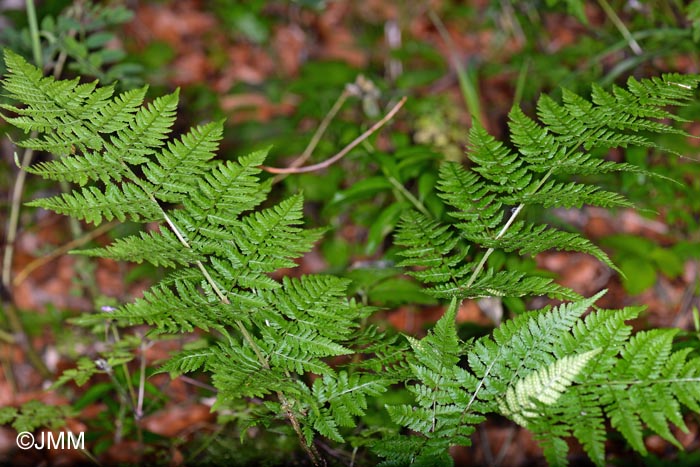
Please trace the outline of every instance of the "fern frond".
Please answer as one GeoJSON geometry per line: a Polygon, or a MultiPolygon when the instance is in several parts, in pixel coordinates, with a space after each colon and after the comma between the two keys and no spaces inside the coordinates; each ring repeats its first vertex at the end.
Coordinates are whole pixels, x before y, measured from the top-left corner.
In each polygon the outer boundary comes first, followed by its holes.
{"type": "Polygon", "coordinates": [[[259,151],[240,158],[237,162],[229,162],[217,165],[197,179],[196,188],[188,193],[182,200],[185,210],[173,213],[175,220],[193,241],[200,236],[210,238],[215,241],[230,237],[230,233],[226,233],[220,226],[227,226],[235,222],[241,213],[253,209],[265,199],[270,187],[268,182],[260,182],[256,175],[260,173],[259,166],[267,155],[267,151],[259,151]]]}
{"type": "Polygon", "coordinates": [[[95,116],[91,121],[95,132],[102,133],[113,133],[128,128],[138,110],[142,105],[149,86],[145,86],[140,88],[126,91],[118,95],[114,98],[105,106],[99,109],[99,115],[95,116]]]}
{"type": "Polygon", "coordinates": [[[215,351],[209,348],[198,349],[184,350],[171,357],[166,363],[159,368],[158,372],[168,372],[173,377],[187,373],[191,373],[201,369],[207,369],[208,363],[215,357],[215,351]]]}
{"type": "Polygon", "coordinates": [[[634,207],[625,197],[617,193],[603,190],[595,186],[587,185],[575,182],[565,183],[550,180],[535,190],[534,184],[531,190],[525,190],[515,195],[503,197],[504,202],[508,204],[540,205],[546,208],[558,206],[563,208],[580,207],[587,205],[598,206],[607,208],[628,207],[634,207]]]}
{"type": "Polygon", "coordinates": [[[403,215],[396,242],[408,248],[402,265],[416,269],[408,272],[431,287],[427,290],[439,298],[471,298],[491,295],[496,296],[550,295],[575,298],[575,294],[552,286],[542,279],[523,274],[501,273],[486,269],[488,257],[496,250],[518,251],[522,254],[534,254],[550,249],[579,251],[591,254],[610,267],[616,269],[603,251],[578,235],[518,221],[518,217],[527,206],[540,205],[547,207],[580,207],[585,204],[611,208],[632,206],[622,195],[582,182],[566,182],[553,178],[559,175],[582,174],[598,174],[613,171],[647,172],[632,165],[601,160],[594,157],[589,150],[631,146],[657,147],[649,135],[667,133],[685,135],[685,131],[669,125],[668,120],[680,121],[666,107],[672,105],[685,105],[691,98],[700,78],[693,76],[665,75],[660,79],[628,80],[627,91],[616,86],[611,94],[595,86],[590,101],[564,89],[562,105],[544,94],[538,101],[539,122],[525,115],[520,108],[514,106],[509,115],[510,140],[515,147],[509,148],[477,125],[470,131],[469,157],[474,166],[469,170],[454,162],[443,163],[440,170],[439,195],[451,209],[447,214],[455,221],[446,225],[420,218],[417,214],[403,215]],[[459,256],[454,253],[455,246],[462,237],[473,243],[472,250],[478,256],[478,248],[487,248],[480,261],[469,262],[465,253],[459,256]],[[421,228],[440,233],[432,236],[423,232],[421,228]]]}
{"type": "Polygon", "coordinates": [[[561,437],[574,436],[579,440],[590,457],[598,465],[605,465],[604,447],[606,422],[621,433],[633,449],[645,454],[646,449],[643,439],[644,429],[648,428],[671,443],[680,446],[668,427],[671,422],[683,431],[687,430],[682,416],[681,405],[694,409],[699,408],[700,357],[691,358],[689,349],[672,351],[673,330],[657,330],[641,332],[630,338],[631,328],[624,321],[636,317],[640,308],[615,311],[601,310],[591,314],[574,325],[571,332],[554,347],[558,359],[594,349],[599,353],[575,377],[572,385],[553,406],[538,406],[540,419],[528,419],[528,427],[541,440],[555,435],[561,437]]]}
{"type": "Polygon", "coordinates": [[[13,112],[17,117],[4,117],[8,122],[27,132],[33,131],[55,133],[66,143],[55,148],[59,154],[68,154],[72,145],[82,148],[99,149],[101,145],[101,138],[91,132],[90,120],[103,108],[107,105],[114,89],[109,86],[96,91],[97,82],[80,85],[78,79],[58,81],[42,75],[41,71],[29,64],[19,55],[6,48],[3,53],[9,73],[2,82],[3,88],[8,96],[25,104],[25,108],[2,104],[0,108],[13,112]],[[90,96],[89,110],[84,112],[90,96]]]}
{"type": "MultiPolygon", "coordinates": [[[[106,161],[102,154],[95,152],[89,152],[76,156],[65,156],[56,160],[40,162],[25,169],[30,173],[52,180],[76,183],[82,186],[91,181],[101,181],[106,184],[120,181],[127,175],[123,167],[115,161],[106,161]]],[[[42,144],[52,137],[48,137],[43,141],[32,145],[32,149],[60,153],[53,143],[46,145],[42,144]]],[[[63,144],[63,139],[57,138],[56,144],[63,144]]]]}
{"type": "Polygon", "coordinates": [[[435,283],[456,282],[468,273],[468,269],[461,267],[460,263],[464,262],[467,255],[468,249],[460,244],[458,238],[450,231],[448,226],[441,226],[436,222],[428,219],[414,211],[408,211],[403,218],[396,236],[396,241],[406,247],[398,253],[405,258],[398,266],[412,266],[420,269],[409,271],[409,274],[428,284],[435,283]]]}
{"type": "Polygon", "coordinates": [[[109,317],[123,321],[130,325],[145,324],[156,326],[154,333],[192,332],[196,327],[207,331],[210,327],[219,328],[224,322],[245,316],[233,306],[224,304],[217,300],[210,290],[205,296],[198,290],[196,282],[180,280],[175,280],[171,286],[164,284],[158,284],[145,291],[143,297],[110,313],[109,317]]]}
{"type": "Polygon", "coordinates": [[[480,237],[474,236],[472,240],[488,248],[497,248],[507,252],[516,251],[521,255],[532,255],[552,249],[584,252],[596,258],[613,269],[617,269],[607,255],[589,240],[577,234],[553,229],[546,226],[516,221],[506,233],[496,240],[486,236],[480,237]]]}
{"type": "Polygon", "coordinates": [[[312,388],[314,397],[318,404],[327,407],[327,412],[338,425],[344,427],[356,427],[356,417],[364,416],[368,408],[367,397],[377,397],[387,390],[389,382],[370,375],[364,375],[356,373],[352,374],[342,371],[334,378],[326,376],[315,380],[312,388]]]}
{"type": "MultiPolygon", "coordinates": [[[[405,453],[409,460],[410,465],[419,465],[426,462],[452,464],[452,460],[446,453],[450,445],[470,445],[470,435],[475,431],[475,425],[484,420],[482,404],[474,399],[471,394],[478,389],[479,383],[475,377],[458,365],[463,351],[456,333],[455,320],[458,301],[453,299],[448,309],[428,335],[420,341],[406,336],[413,351],[413,361],[410,365],[415,383],[406,387],[415,399],[415,404],[405,404],[385,407],[394,422],[422,435],[416,442],[406,441],[407,435],[396,435],[386,438],[375,444],[373,448],[378,455],[385,456],[392,454],[385,446],[398,444],[413,450],[405,453]]],[[[386,465],[391,465],[390,459],[386,465]]]]}
{"type": "Polygon", "coordinates": [[[135,165],[139,165],[149,161],[148,156],[156,153],[158,148],[164,145],[175,119],[179,95],[179,91],[157,98],[147,106],[140,107],[127,127],[120,130],[105,143],[105,157],[110,161],[124,162],[135,165]]]}
{"type": "MultiPolygon", "coordinates": [[[[607,427],[618,430],[634,449],[644,453],[643,432],[649,430],[676,444],[670,423],[684,430],[683,407],[700,412],[700,359],[687,349],[673,351],[674,331],[658,330],[633,334],[626,321],[635,317],[640,309],[596,310],[581,318],[601,295],[554,308],[523,313],[486,336],[465,343],[459,339],[455,322],[460,300],[473,297],[543,295],[578,300],[576,293],[533,274],[489,268],[488,257],[497,249],[532,255],[550,248],[587,252],[612,267],[603,251],[578,235],[516,219],[527,206],[628,205],[623,197],[584,183],[555,179],[556,175],[600,173],[638,168],[597,159],[589,150],[621,145],[654,146],[650,133],[684,133],[666,123],[677,120],[666,106],[687,104],[699,78],[670,75],[657,79],[628,82],[627,88],[593,89],[591,102],[566,91],[561,105],[545,97],[539,100],[539,123],[516,108],[509,114],[512,146],[499,142],[478,126],[471,131],[472,171],[452,162],[442,165],[438,188],[448,208],[448,224],[411,211],[404,216],[395,240],[406,247],[401,253],[407,272],[428,285],[431,294],[451,301],[444,315],[423,339],[392,335],[364,322],[374,310],[347,298],[348,281],[323,274],[278,280],[276,270],[296,266],[296,259],[311,249],[323,231],[303,229],[303,199],[298,194],[259,210],[272,184],[258,178],[266,150],[225,163],[213,159],[221,134],[221,122],[204,124],[174,140],[170,139],[178,97],[177,92],[143,105],[145,89],[114,96],[114,88],[45,78],[16,54],[4,52],[10,71],[3,83],[6,93],[24,104],[4,106],[10,123],[39,135],[19,144],[55,152],[59,159],[34,166],[31,170],[42,177],[81,184],[71,192],[31,203],[95,223],[108,219],[154,222],[147,230],[83,252],[88,255],[151,263],[171,270],[139,299],[112,312],[86,316],[82,322],[93,325],[111,319],[122,325],[150,325],[152,334],[207,331],[207,340],[172,357],[161,369],[174,374],[202,371],[210,374],[218,393],[215,408],[247,407],[244,426],[288,422],[306,448],[320,435],[341,443],[355,429],[392,385],[404,384],[406,398],[385,408],[392,423],[377,430],[384,438],[364,440],[389,465],[451,465],[450,445],[468,445],[477,424],[496,411],[528,427],[542,444],[547,458],[555,464],[566,464],[567,437],[575,436],[597,465],[605,464],[604,440],[607,427]]],[[[58,380],[84,382],[102,368],[85,358],[58,380]]],[[[134,355],[119,346],[104,364],[125,364],[134,355]]],[[[18,413],[4,410],[0,418],[9,419],[18,413]]]]}

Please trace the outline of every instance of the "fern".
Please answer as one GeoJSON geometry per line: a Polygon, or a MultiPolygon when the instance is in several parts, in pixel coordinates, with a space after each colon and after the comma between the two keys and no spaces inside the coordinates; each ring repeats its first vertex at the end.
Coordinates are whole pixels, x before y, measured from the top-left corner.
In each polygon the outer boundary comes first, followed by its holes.
{"type": "MultiPolygon", "coordinates": [[[[4,51],[9,73],[2,85],[9,97],[24,103],[23,107],[4,105],[9,123],[40,135],[17,143],[25,147],[52,152],[59,158],[32,166],[28,171],[46,178],[79,184],[73,191],[29,203],[96,224],[113,218],[150,224],[150,230],[122,238],[105,247],[88,249],[84,254],[153,264],[173,269],[168,277],[145,292],[143,297],[110,313],[82,320],[89,324],[106,318],[127,325],[150,324],[154,334],[216,330],[221,339],[213,339],[208,347],[175,355],[162,368],[174,374],[205,369],[219,391],[218,408],[240,398],[273,396],[280,402],[263,404],[275,416],[284,416],[292,425],[313,459],[319,460],[311,443],[316,432],[335,440],[343,439],[337,427],[351,428],[368,407],[364,398],[384,392],[392,380],[361,365],[338,371],[324,360],[354,353],[352,340],[362,333],[360,322],[371,310],[346,298],[347,281],[329,276],[309,276],[277,282],[268,275],[281,268],[295,267],[294,259],[310,249],[323,231],[302,229],[302,197],[294,196],[266,209],[256,209],[267,196],[271,184],[258,179],[265,152],[257,152],[233,162],[213,162],[221,135],[221,121],[198,126],[174,141],[169,139],[178,100],[177,92],[143,105],[146,88],[114,96],[114,88],[46,78],[14,52],[4,51]],[[309,373],[323,376],[311,386],[304,377],[309,373]]],[[[84,359],[77,369],[64,374],[59,383],[75,378],[82,383],[99,368],[84,359]]]]}
{"type": "Polygon", "coordinates": [[[428,336],[420,341],[409,339],[413,352],[410,358],[413,375],[407,389],[415,396],[415,403],[388,407],[392,420],[416,433],[412,435],[397,435],[378,442],[375,447],[376,453],[390,459],[383,465],[436,465],[436,458],[446,466],[452,463],[444,454],[450,445],[470,445],[469,435],[488,413],[500,413],[532,431],[541,444],[550,465],[565,465],[568,448],[564,438],[575,436],[596,465],[605,465],[604,446],[607,423],[620,432],[633,448],[643,454],[647,453],[641,436],[645,426],[680,447],[669,429],[669,422],[688,432],[680,410],[682,406],[697,412],[700,405],[700,357],[690,357],[690,348],[672,352],[673,330],[656,330],[641,332],[630,338],[632,328],[624,322],[636,317],[641,309],[597,310],[582,319],[583,315],[602,293],[593,297],[553,309],[529,312],[503,324],[493,334],[473,342],[462,343],[457,340],[455,321],[455,300],[428,336]]]}
{"type": "Polygon", "coordinates": [[[11,424],[14,429],[19,433],[26,432],[32,432],[38,428],[44,427],[54,430],[61,428],[65,423],[66,418],[75,415],[70,407],[65,405],[61,406],[49,405],[37,400],[33,400],[23,404],[19,410],[13,407],[4,407],[0,408],[0,424],[11,424]]]}
{"type": "Polygon", "coordinates": [[[429,291],[441,298],[460,297],[547,295],[557,298],[578,299],[575,293],[552,283],[550,279],[513,272],[495,271],[487,268],[487,260],[495,249],[522,254],[534,254],[551,249],[579,251],[590,254],[615,270],[614,265],[602,250],[580,235],[517,219],[527,206],[536,205],[547,207],[579,207],[585,204],[611,208],[632,206],[623,196],[580,181],[562,182],[554,177],[575,174],[593,175],[613,171],[642,171],[634,165],[600,160],[591,154],[592,149],[633,146],[656,147],[650,135],[667,133],[685,135],[683,131],[664,122],[683,120],[667,110],[667,106],[682,105],[692,99],[699,77],[672,75],[641,81],[630,78],[625,89],[616,86],[611,94],[594,85],[590,101],[564,90],[562,106],[547,96],[541,96],[537,106],[541,124],[525,115],[519,107],[514,107],[509,115],[512,150],[477,125],[470,132],[470,150],[468,155],[474,166],[471,172],[455,162],[446,163],[441,167],[439,189],[454,222],[444,225],[416,212],[405,214],[396,241],[404,247],[402,265],[413,268],[409,273],[430,286],[429,291]],[[475,247],[487,248],[480,255],[475,247]]]}
{"type": "Polygon", "coordinates": [[[411,364],[412,380],[408,386],[416,402],[388,408],[393,421],[415,432],[417,436],[395,435],[375,444],[375,452],[387,458],[386,465],[447,465],[451,460],[443,454],[451,444],[469,444],[468,435],[487,413],[497,412],[530,429],[540,441],[551,465],[566,465],[567,437],[576,436],[595,463],[603,466],[606,423],[619,431],[636,451],[646,454],[641,432],[645,426],[678,446],[669,428],[669,422],[685,430],[680,406],[697,411],[698,358],[689,358],[689,351],[671,352],[673,331],[646,331],[630,339],[630,329],[624,323],[640,310],[598,311],[581,320],[581,316],[597,297],[546,311],[532,312],[502,324],[492,336],[459,346],[444,330],[454,319],[454,300],[487,296],[545,295],[576,300],[576,294],[543,278],[512,271],[496,271],[487,267],[489,256],[497,249],[531,255],[550,249],[581,251],[590,254],[612,268],[617,269],[604,252],[580,235],[517,219],[528,205],[576,207],[586,204],[608,207],[630,207],[625,197],[579,181],[567,182],[554,178],[575,174],[590,175],[616,171],[641,171],[636,166],[599,160],[590,150],[630,146],[657,147],[649,135],[667,133],[687,136],[685,132],[666,123],[681,120],[666,108],[689,102],[700,79],[693,76],[667,75],[649,80],[628,80],[627,89],[615,87],[612,94],[594,85],[590,101],[564,90],[562,106],[545,95],[538,102],[539,123],[514,107],[509,116],[512,150],[477,125],[471,130],[469,158],[474,165],[470,172],[458,163],[446,163],[441,166],[439,188],[453,222],[444,224],[418,212],[405,213],[395,240],[404,247],[401,264],[437,298],[452,299],[452,307],[423,341],[410,340],[413,356],[424,365],[411,364]],[[460,357],[469,361],[466,370],[456,364],[460,357]]]}
{"type": "MultiPolygon", "coordinates": [[[[177,92],[144,104],[145,88],[116,95],[113,88],[47,78],[8,49],[4,57],[10,71],[3,83],[6,95],[24,105],[4,105],[8,122],[39,136],[18,142],[21,146],[53,152],[58,158],[36,164],[27,170],[45,178],[77,184],[74,190],[29,203],[97,224],[109,218],[149,224],[143,231],[79,253],[166,267],[167,275],[134,301],[110,312],[80,317],[81,324],[92,325],[115,319],[122,326],[149,324],[152,335],[206,331],[202,345],[175,353],[160,369],[174,375],[199,371],[208,373],[218,391],[216,409],[248,407],[239,417],[242,428],[286,423],[315,464],[324,463],[314,444],[319,435],[339,444],[350,440],[356,448],[368,445],[388,465],[451,465],[449,446],[470,444],[475,427],[493,413],[504,415],[535,433],[551,464],[566,464],[568,436],[577,438],[596,465],[604,465],[607,426],[620,432],[632,448],[644,454],[643,432],[648,429],[677,444],[668,425],[684,428],[683,407],[700,413],[700,359],[688,349],[673,350],[674,330],[653,330],[634,334],[626,321],[636,317],[641,309],[599,310],[593,305],[602,294],[586,299],[544,277],[486,267],[489,255],[497,249],[531,255],[552,248],[587,252],[614,268],[604,252],[581,236],[516,219],[526,206],[629,205],[622,196],[583,183],[556,179],[571,174],[594,174],[636,167],[596,159],[589,150],[620,145],[654,146],[649,133],[682,133],[664,122],[678,119],[664,107],[688,102],[699,79],[670,75],[661,79],[628,82],[628,89],[614,88],[612,94],[594,87],[590,102],[565,91],[563,105],[543,96],[538,107],[541,124],[514,108],[510,115],[512,150],[477,126],[471,132],[473,171],[451,162],[441,167],[439,187],[453,222],[444,223],[413,211],[406,214],[396,240],[403,245],[403,265],[437,297],[451,302],[444,315],[423,339],[389,334],[366,322],[375,309],[347,298],[348,280],[326,274],[277,279],[271,273],[295,266],[295,259],[311,249],[324,231],[303,229],[303,197],[293,196],[262,208],[272,184],[259,178],[265,150],[226,163],[214,160],[223,123],[204,124],[175,139],[169,138],[177,105],[177,92]],[[483,296],[519,296],[539,294],[576,300],[556,308],[527,312],[499,326],[492,335],[464,342],[458,338],[455,320],[462,299],[483,296]],[[404,385],[408,397],[401,403],[388,403],[383,394],[396,385],[404,385]],[[386,406],[386,424],[368,416],[380,401],[386,406]]],[[[133,355],[117,348],[110,360],[97,362],[83,357],[57,381],[85,383],[92,375],[128,361],[133,355]]],[[[3,409],[0,418],[6,422],[17,419],[17,410],[3,409]]]]}

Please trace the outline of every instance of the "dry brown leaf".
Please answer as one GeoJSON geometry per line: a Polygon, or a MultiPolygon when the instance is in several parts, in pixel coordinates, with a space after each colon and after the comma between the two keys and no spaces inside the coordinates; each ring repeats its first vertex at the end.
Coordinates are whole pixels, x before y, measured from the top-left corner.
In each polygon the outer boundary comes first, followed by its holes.
{"type": "Polygon", "coordinates": [[[193,404],[185,406],[172,406],[146,417],[142,421],[142,426],[146,429],[154,433],[167,437],[175,437],[185,432],[189,432],[196,428],[196,426],[201,426],[214,420],[214,415],[207,406],[200,404],[193,404]]]}

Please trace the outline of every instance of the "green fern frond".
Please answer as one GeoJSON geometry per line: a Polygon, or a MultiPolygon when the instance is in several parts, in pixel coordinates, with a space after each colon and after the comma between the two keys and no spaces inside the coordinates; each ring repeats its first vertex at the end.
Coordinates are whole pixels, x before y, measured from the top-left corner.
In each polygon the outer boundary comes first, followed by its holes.
{"type": "Polygon", "coordinates": [[[569,208],[574,207],[580,208],[584,205],[600,206],[605,208],[634,207],[625,197],[617,193],[603,190],[595,186],[587,185],[575,182],[565,183],[550,180],[534,191],[535,185],[532,186],[533,190],[525,190],[515,195],[503,197],[504,202],[508,204],[540,205],[546,208],[555,207],[569,208]]]}
{"type": "Polygon", "coordinates": [[[641,332],[630,338],[631,327],[624,322],[640,313],[638,308],[617,311],[601,310],[591,314],[575,324],[570,334],[560,341],[555,352],[559,359],[567,355],[575,355],[593,348],[600,352],[576,376],[573,384],[553,406],[539,407],[542,412],[540,420],[528,420],[528,427],[540,439],[547,439],[554,435],[561,437],[574,436],[579,440],[590,457],[598,465],[605,465],[604,447],[606,422],[619,431],[633,448],[643,454],[647,452],[643,440],[644,429],[648,428],[671,443],[680,446],[668,427],[671,423],[687,431],[682,415],[681,405],[694,410],[699,407],[700,357],[691,358],[689,349],[671,350],[675,330],[657,330],[641,332]]]}
{"type": "Polygon", "coordinates": [[[486,261],[494,250],[517,251],[523,254],[534,254],[550,249],[580,251],[593,255],[609,267],[617,269],[603,251],[579,235],[517,221],[518,217],[527,206],[562,207],[600,206],[609,208],[630,207],[631,203],[621,195],[587,183],[556,180],[556,176],[579,174],[591,175],[614,171],[646,172],[632,165],[596,159],[589,150],[631,146],[656,147],[650,134],[687,134],[684,130],[669,125],[667,121],[683,121],[665,107],[685,105],[692,99],[700,79],[696,76],[666,75],[649,80],[628,80],[627,90],[615,86],[611,94],[595,86],[590,101],[564,89],[562,105],[544,94],[537,103],[539,123],[514,106],[509,115],[511,149],[477,125],[471,129],[468,155],[474,166],[469,170],[454,162],[445,162],[440,169],[439,194],[451,210],[447,214],[455,221],[444,225],[416,213],[403,215],[395,242],[408,248],[400,265],[413,269],[410,273],[429,286],[428,291],[439,298],[460,297],[543,295],[576,298],[574,293],[559,289],[542,279],[525,274],[489,271],[486,261]],[[466,246],[460,248],[464,253],[455,256],[455,247],[461,238],[472,241],[471,252],[479,259],[478,248],[487,249],[480,260],[470,262],[466,255],[466,246]],[[438,234],[424,233],[422,229],[430,229],[438,234]]]}
{"type": "Polygon", "coordinates": [[[161,284],[155,285],[144,293],[143,297],[110,313],[110,318],[117,319],[130,325],[145,324],[157,326],[153,333],[191,332],[196,328],[207,330],[211,327],[218,327],[225,318],[236,318],[238,314],[229,306],[222,304],[210,293],[205,296],[197,289],[196,285],[189,281],[176,280],[172,286],[161,284]]]}
{"type": "Polygon", "coordinates": [[[10,423],[17,433],[27,432],[31,433],[40,428],[47,428],[51,430],[57,430],[65,424],[67,418],[75,416],[75,410],[69,405],[62,405],[48,404],[35,399],[25,403],[18,409],[8,406],[0,408],[0,424],[4,425],[10,423]]]}
{"type": "Polygon", "coordinates": [[[373,376],[355,373],[349,374],[343,371],[338,374],[336,378],[325,376],[314,381],[313,388],[313,395],[318,404],[327,407],[327,411],[340,427],[356,427],[356,417],[364,416],[368,408],[367,397],[376,397],[385,392],[388,386],[388,381],[377,378],[373,376]]]}
{"type": "Polygon", "coordinates": [[[405,258],[398,266],[413,266],[421,269],[409,271],[409,274],[428,284],[450,282],[454,283],[468,273],[468,269],[461,266],[467,255],[469,249],[459,244],[458,238],[450,231],[448,226],[442,226],[413,211],[408,211],[405,215],[396,235],[396,241],[406,247],[398,253],[405,258]]]}
{"type": "Polygon", "coordinates": [[[126,91],[118,95],[110,101],[105,106],[100,108],[98,115],[93,116],[91,122],[95,131],[99,133],[111,133],[123,130],[129,127],[134,115],[142,105],[149,86],[145,86],[140,88],[126,91]]]}
{"type": "MultiPolygon", "coordinates": [[[[88,152],[79,156],[66,156],[56,160],[37,163],[25,169],[30,173],[52,180],[76,183],[82,186],[91,181],[101,181],[106,184],[121,181],[126,174],[123,167],[115,161],[106,161],[101,153],[93,152],[88,152]]],[[[32,144],[33,149],[56,153],[61,153],[56,148],[56,144],[63,144],[63,140],[57,137],[57,142],[44,145],[44,142],[50,140],[50,135],[44,141],[32,144]]]]}
{"type": "MultiPolygon", "coordinates": [[[[478,389],[479,384],[476,378],[458,365],[463,352],[461,344],[457,336],[455,323],[458,301],[453,299],[448,309],[428,335],[420,341],[406,336],[413,351],[410,366],[415,383],[406,386],[415,399],[415,404],[405,404],[386,407],[391,419],[396,423],[420,434],[419,441],[413,442],[406,440],[407,435],[394,435],[377,442],[372,449],[380,456],[391,456],[393,451],[387,450],[386,446],[402,445],[413,450],[400,457],[409,459],[405,464],[416,465],[427,462],[447,462],[443,465],[452,465],[452,459],[446,455],[449,445],[470,445],[470,435],[475,431],[475,425],[484,420],[482,403],[473,398],[471,394],[478,389]]],[[[391,465],[396,458],[392,456],[384,465],[391,465]]]]}
{"type": "Polygon", "coordinates": [[[470,367],[476,376],[481,379],[481,391],[477,397],[482,397],[487,401],[504,394],[510,384],[524,378],[534,369],[546,368],[559,358],[554,353],[555,346],[568,335],[571,329],[580,317],[603,293],[600,293],[594,297],[558,307],[550,311],[526,314],[506,322],[494,331],[492,337],[483,338],[476,342],[468,357],[470,367]]]}
{"type": "Polygon", "coordinates": [[[208,347],[203,349],[194,349],[181,351],[172,357],[163,365],[159,368],[159,372],[167,372],[173,377],[187,373],[191,373],[201,369],[206,370],[209,362],[214,358],[215,352],[208,347]]]}

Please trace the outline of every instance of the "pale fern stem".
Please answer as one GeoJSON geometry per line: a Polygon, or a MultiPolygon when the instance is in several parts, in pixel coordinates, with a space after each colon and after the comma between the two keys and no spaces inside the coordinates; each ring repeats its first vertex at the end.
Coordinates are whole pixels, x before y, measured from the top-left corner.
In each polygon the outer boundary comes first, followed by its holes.
{"type": "Polygon", "coordinates": [[[33,56],[36,65],[39,69],[43,69],[43,58],[41,52],[41,47],[38,28],[38,24],[34,2],[33,0],[26,0],[26,9],[28,20],[33,56]]]}
{"type": "Polygon", "coordinates": [[[261,166],[262,169],[270,173],[279,174],[291,174],[308,173],[327,168],[341,159],[357,146],[362,143],[370,136],[378,130],[385,124],[394,117],[407,100],[405,95],[391,108],[383,118],[378,121],[371,127],[356,138],[335,155],[322,162],[309,166],[293,168],[294,167],[279,168],[275,167],[261,166]]]}
{"type": "Polygon", "coordinates": [[[143,407],[145,392],[146,363],[145,352],[147,348],[146,341],[142,340],[140,348],[140,372],[139,387],[137,405],[136,413],[136,417],[140,420],[143,416],[143,407]]]}
{"type": "MultiPolygon", "coordinates": [[[[485,265],[487,260],[491,254],[495,251],[495,247],[492,247],[487,250],[479,263],[475,269],[465,287],[468,288],[473,284],[477,276],[481,271],[485,265]]],[[[520,203],[513,211],[509,219],[499,232],[494,238],[496,240],[500,239],[508,230],[524,207],[525,203],[520,203]]],[[[530,194],[535,194],[543,185],[553,173],[553,168],[551,168],[540,180],[537,186],[532,191],[530,194]]]]}
{"type": "MultiPolygon", "coordinates": [[[[128,369],[127,363],[122,363],[121,367],[123,371],[126,384],[128,391],[128,398],[125,398],[129,404],[135,416],[137,412],[137,405],[136,394],[133,387],[128,369]]],[[[112,333],[116,344],[121,341],[120,335],[116,325],[111,325],[112,333]]]]}
{"type": "Polygon", "coordinates": [[[602,9],[618,30],[623,36],[631,50],[637,55],[642,55],[643,51],[638,42],[634,38],[624,23],[606,0],[597,0],[602,9]]]}
{"type": "Polygon", "coordinates": [[[387,175],[387,179],[413,206],[428,218],[433,218],[432,214],[428,211],[424,204],[419,200],[397,180],[394,177],[387,175]]]}
{"type": "MultiPolygon", "coordinates": [[[[475,401],[480,390],[483,386],[484,382],[486,378],[490,373],[493,367],[498,360],[498,358],[494,358],[492,362],[484,373],[484,376],[480,380],[469,402],[462,413],[462,417],[468,412],[475,401]]],[[[503,346],[499,350],[499,357],[501,356],[503,346]]]]}
{"type": "MultiPolygon", "coordinates": [[[[319,125],[302,154],[290,164],[289,168],[297,168],[302,166],[309,159],[330,123],[335,117],[344,103],[350,95],[347,85],[346,86],[329,111],[319,125]]],[[[273,184],[281,181],[289,175],[287,174],[277,174],[273,179],[273,184]]]]}
{"type": "MultiPolygon", "coordinates": [[[[296,416],[291,409],[291,405],[283,393],[276,391],[276,394],[304,450],[311,460],[314,466],[326,465],[323,460],[313,447],[307,444],[296,416]]],[[[234,320],[237,326],[244,338],[256,355],[262,367],[268,371],[270,368],[269,363],[266,359],[248,331],[240,320],[234,320]]],[[[197,259],[196,264],[222,303],[230,305],[228,298],[224,295],[216,282],[211,276],[202,262],[197,259]]],[[[149,193],[149,197],[158,207],[163,215],[166,222],[184,247],[190,249],[191,247],[178,228],[162,208],[153,195],[149,193]]]]}

